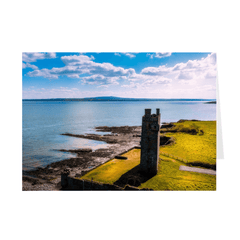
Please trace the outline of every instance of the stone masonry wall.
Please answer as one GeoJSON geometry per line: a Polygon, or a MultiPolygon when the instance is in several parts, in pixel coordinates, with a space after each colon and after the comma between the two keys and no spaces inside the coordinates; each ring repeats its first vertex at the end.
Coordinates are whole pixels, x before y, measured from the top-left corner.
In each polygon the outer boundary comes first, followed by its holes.
{"type": "Polygon", "coordinates": [[[160,138],[160,116],[159,109],[157,109],[157,114],[151,114],[151,109],[145,109],[145,114],[142,119],[142,127],[141,148],[141,156],[140,167],[141,171],[148,175],[153,175],[157,174],[158,167],[160,138]]]}
{"type": "Polygon", "coordinates": [[[140,189],[136,187],[128,185],[127,185],[123,188],[120,187],[115,185],[101,183],[93,181],[83,180],[85,179],[79,179],[69,176],[65,174],[62,174],[61,177],[61,182],[62,190],[152,190],[150,189],[140,189]]]}
{"type": "Polygon", "coordinates": [[[79,179],[69,176],[62,174],[61,177],[61,184],[63,189],[70,190],[121,190],[121,188],[117,186],[109,184],[100,183],[92,181],[85,180],[83,179],[79,179]]]}

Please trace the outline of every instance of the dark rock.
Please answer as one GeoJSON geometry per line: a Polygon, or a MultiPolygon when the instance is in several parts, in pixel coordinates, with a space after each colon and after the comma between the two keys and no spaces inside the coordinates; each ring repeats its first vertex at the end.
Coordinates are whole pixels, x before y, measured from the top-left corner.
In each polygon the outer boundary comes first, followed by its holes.
{"type": "Polygon", "coordinates": [[[79,178],[83,175],[78,173],[74,176],[77,178],[79,178]]]}
{"type": "Polygon", "coordinates": [[[120,159],[127,160],[128,158],[124,156],[123,156],[118,155],[114,157],[117,159],[120,159]]]}
{"type": "Polygon", "coordinates": [[[67,175],[67,177],[70,173],[70,169],[66,168],[62,171],[61,175],[62,174],[63,175],[67,175]]]}
{"type": "Polygon", "coordinates": [[[137,135],[133,135],[133,137],[141,137],[141,135],[139,134],[135,134],[137,135]]]}
{"type": "Polygon", "coordinates": [[[87,153],[92,152],[92,149],[90,148],[82,148],[78,149],[72,149],[68,150],[64,149],[60,149],[59,151],[67,152],[78,153],[87,153]]]}
{"type": "Polygon", "coordinates": [[[89,172],[90,171],[82,171],[81,174],[82,176],[89,172]]]}
{"type": "Polygon", "coordinates": [[[138,127],[136,126],[128,126],[114,127],[110,127],[104,126],[102,127],[96,127],[95,129],[98,131],[102,132],[106,132],[117,133],[117,134],[121,133],[125,134],[124,133],[126,134],[127,133],[134,133],[138,127]]]}
{"type": "Polygon", "coordinates": [[[162,124],[160,128],[162,129],[163,128],[171,128],[175,125],[171,123],[168,124],[162,124]]]}

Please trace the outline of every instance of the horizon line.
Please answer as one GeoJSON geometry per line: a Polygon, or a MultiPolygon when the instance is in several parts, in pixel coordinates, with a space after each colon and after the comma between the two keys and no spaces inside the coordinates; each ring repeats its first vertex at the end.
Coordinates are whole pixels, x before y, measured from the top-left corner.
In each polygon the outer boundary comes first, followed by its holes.
{"type": "Polygon", "coordinates": [[[105,98],[111,98],[128,99],[145,99],[162,100],[170,100],[170,99],[174,100],[179,99],[190,100],[194,99],[199,100],[216,100],[216,98],[153,98],[141,97],[143,98],[132,97],[126,98],[128,97],[123,97],[107,96],[98,96],[96,97],[85,97],[81,98],[77,97],[69,98],[70,97],[64,98],[66,97],[49,98],[37,98],[33,99],[31,98],[22,98],[22,100],[46,100],[63,99],[88,99],[105,98]]]}

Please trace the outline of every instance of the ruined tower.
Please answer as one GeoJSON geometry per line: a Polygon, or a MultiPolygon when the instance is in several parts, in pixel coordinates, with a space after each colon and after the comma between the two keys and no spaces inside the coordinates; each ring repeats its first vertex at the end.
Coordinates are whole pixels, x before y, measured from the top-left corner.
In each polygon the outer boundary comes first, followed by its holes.
{"type": "Polygon", "coordinates": [[[151,114],[151,109],[145,109],[145,114],[142,118],[142,125],[141,146],[141,155],[140,168],[142,172],[148,175],[155,175],[157,174],[158,166],[159,155],[160,139],[160,109],[156,108],[156,114],[151,114]]]}

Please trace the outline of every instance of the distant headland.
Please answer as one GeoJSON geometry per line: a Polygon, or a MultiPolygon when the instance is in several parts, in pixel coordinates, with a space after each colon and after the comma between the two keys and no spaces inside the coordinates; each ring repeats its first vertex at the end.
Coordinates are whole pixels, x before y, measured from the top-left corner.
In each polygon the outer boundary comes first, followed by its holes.
{"type": "Polygon", "coordinates": [[[209,101],[211,102],[207,102],[204,104],[216,104],[216,101],[209,101]]]}
{"type": "Polygon", "coordinates": [[[211,102],[216,102],[216,99],[190,99],[180,98],[176,99],[174,98],[170,99],[166,98],[158,98],[160,99],[152,98],[126,98],[110,96],[104,96],[100,97],[84,98],[58,98],[40,99],[23,99],[23,101],[84,101],[82,102],[87,101],[205,101],[213,103],[211,102]]]}

